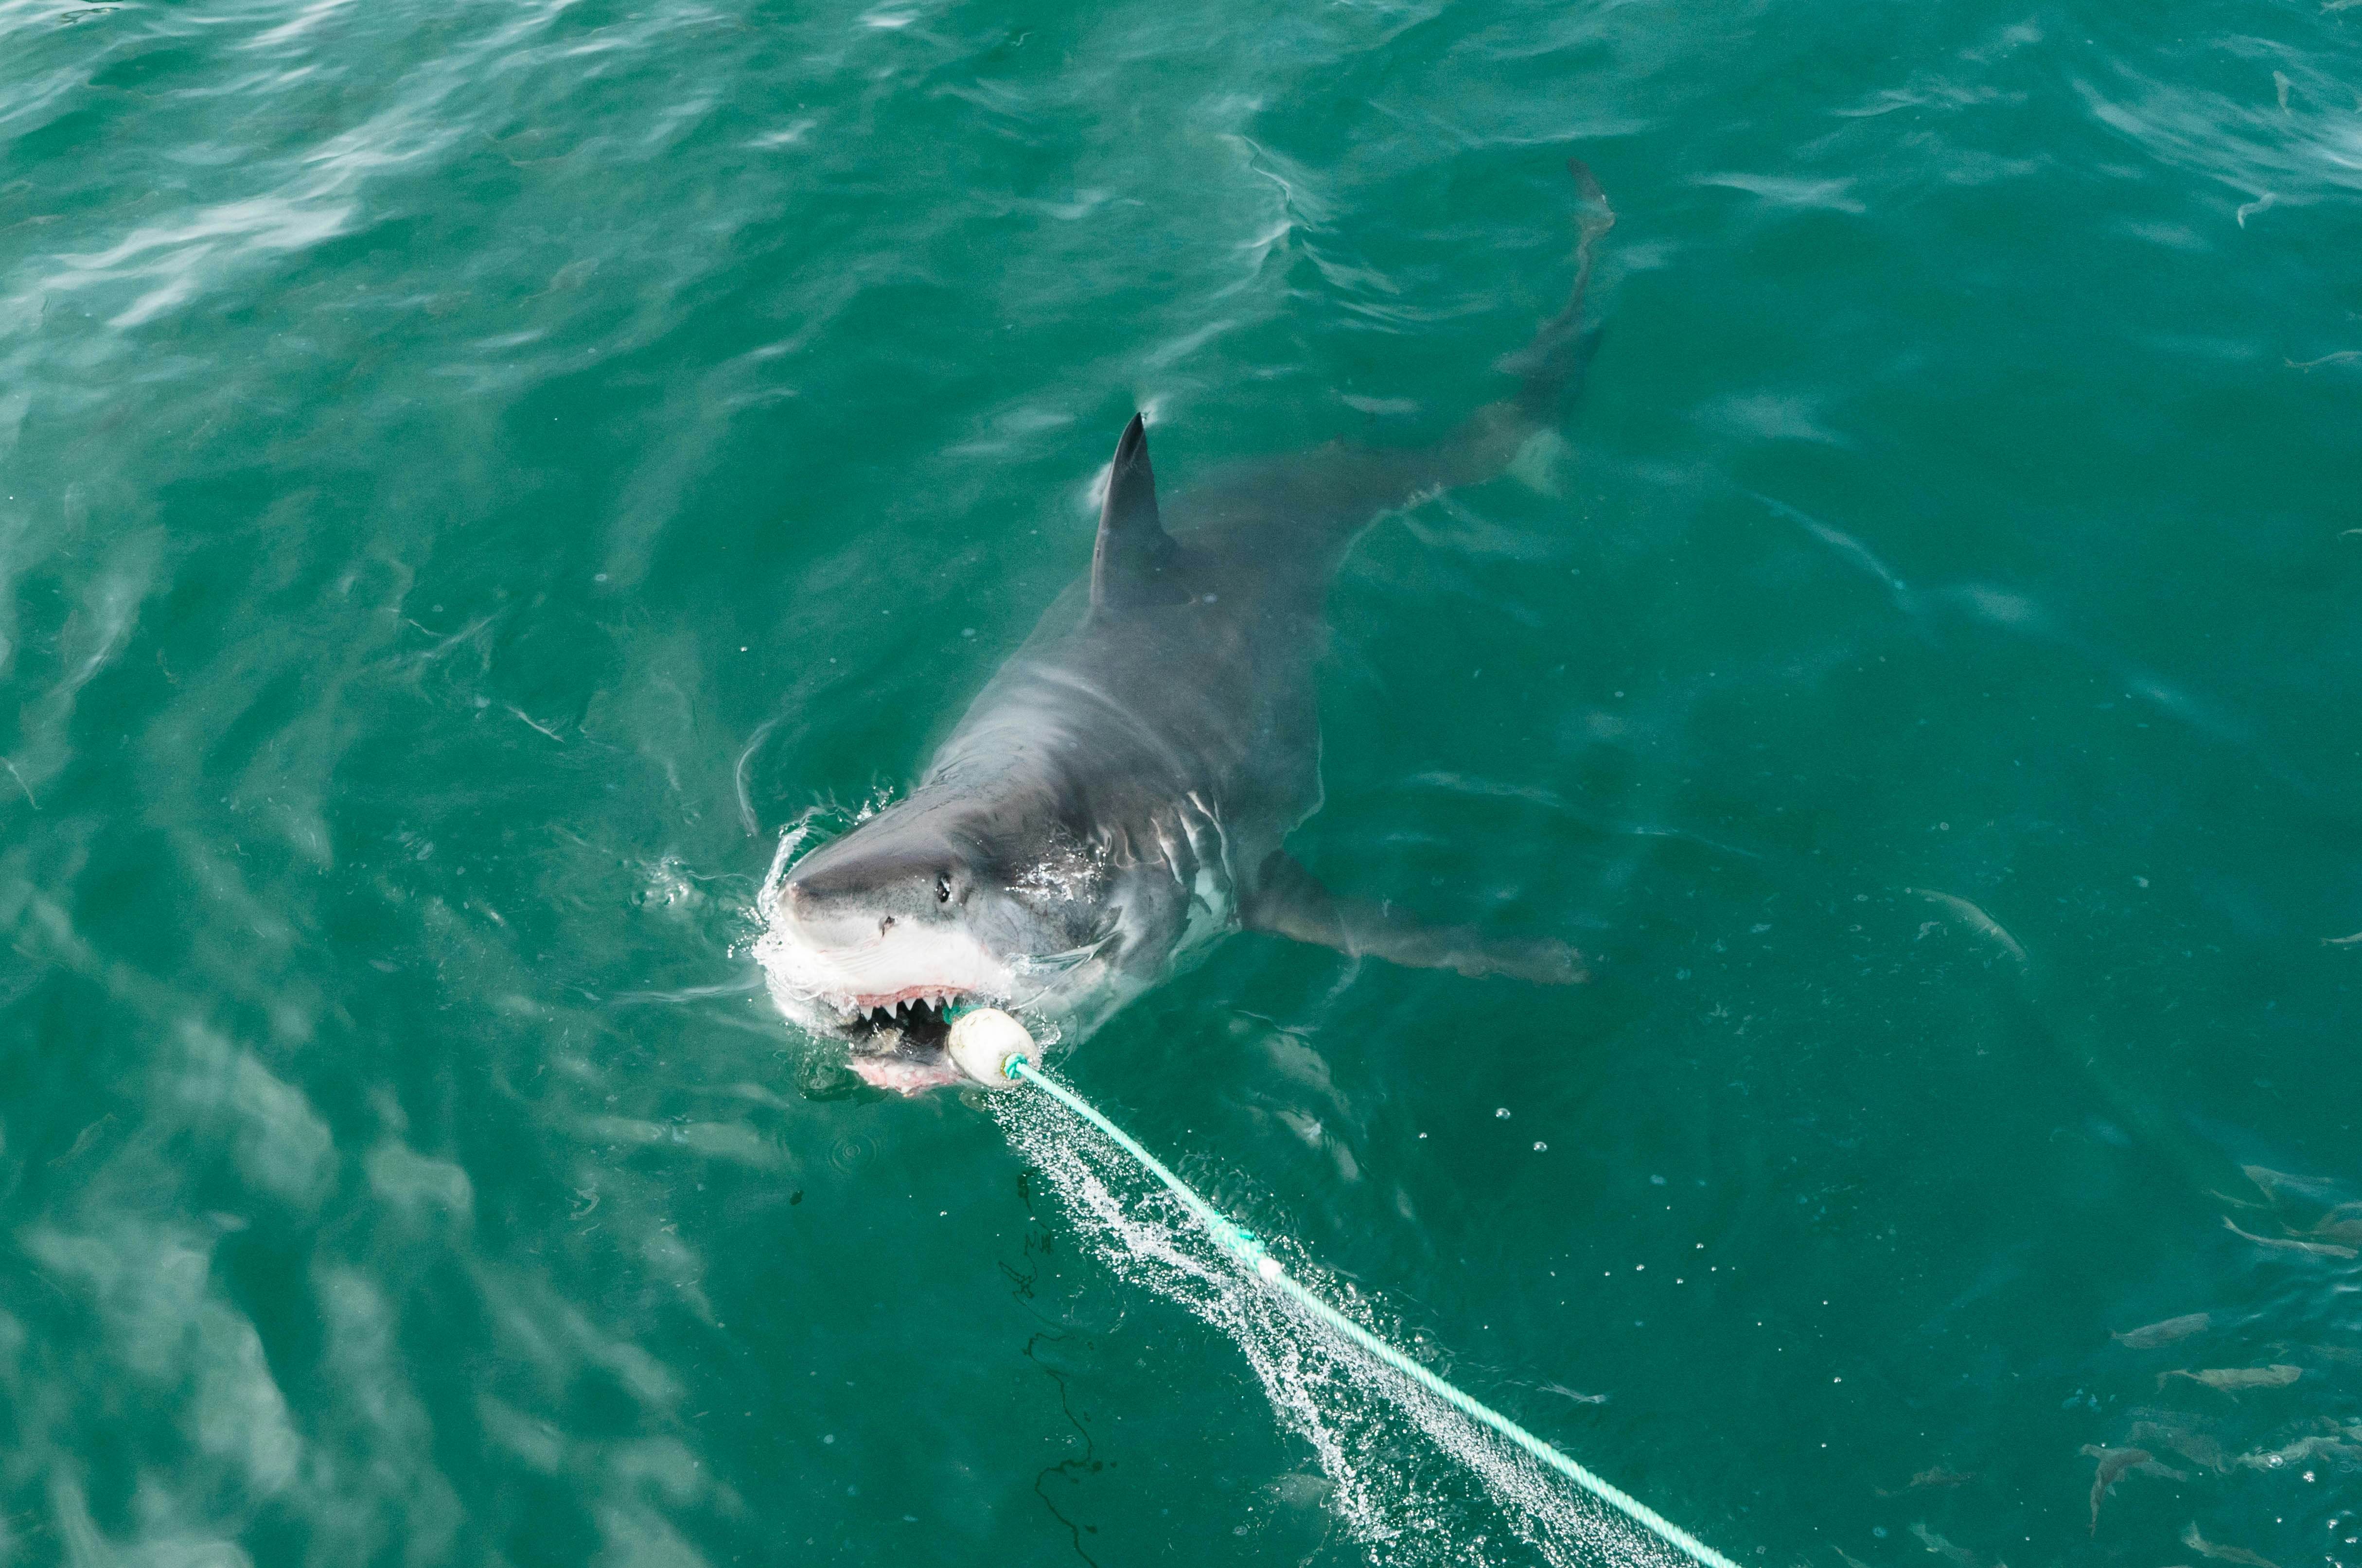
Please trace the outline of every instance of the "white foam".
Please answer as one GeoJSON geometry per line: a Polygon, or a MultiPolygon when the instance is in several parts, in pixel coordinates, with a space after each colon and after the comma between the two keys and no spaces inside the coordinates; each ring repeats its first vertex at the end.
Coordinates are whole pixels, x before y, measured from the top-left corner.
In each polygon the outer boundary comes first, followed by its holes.
{"type": "MultiPolygon", "coordinates": [[[[1328,1503],[1375,1564],[1548,1563],[1590,1568],[1687,1568],[1685,1560],[1402,1379],[1276,1292],[1250,1284],[1161,1188],[1147,1186],[1127,1155],[1043,1095],[997,1096],[990,1107],[1018,1154],[1041,1172],[1092,1255],[1120,1278],[1178,1303],[1237,1345],[1285,1428],[1308,1442],[1333,1488],[1328,1503]],[[1437,1450],[1457,1461],[1482,1489],[1480,1498],[1430,1460],[1437,1450]]],[[[1298,1255],[1286,1255],[1285,1268],[1333,1303],[1341,1296],[1318,1266],[1298,1255]]],[[[1403,1338],[1355,1297],[1346,1309],[1374,1332],[1398,1342],[1403,1338]]]]}

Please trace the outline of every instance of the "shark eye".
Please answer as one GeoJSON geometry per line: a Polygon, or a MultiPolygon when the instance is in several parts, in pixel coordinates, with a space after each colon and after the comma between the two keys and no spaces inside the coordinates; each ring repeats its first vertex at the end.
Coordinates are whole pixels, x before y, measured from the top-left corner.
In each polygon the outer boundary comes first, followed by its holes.
{"type": "Polygon", "coordinates": [[[952,893],[951,880],[947,873],[939,873],[935,880],[935,893],[939,903],[949,903],[952,893]]]}

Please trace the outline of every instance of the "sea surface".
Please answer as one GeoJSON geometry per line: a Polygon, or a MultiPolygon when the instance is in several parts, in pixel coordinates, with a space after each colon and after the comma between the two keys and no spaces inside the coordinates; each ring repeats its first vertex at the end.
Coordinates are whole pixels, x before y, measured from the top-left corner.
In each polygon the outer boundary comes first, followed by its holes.
{"type": "Polygon", "coordinates": [[[756,896],[786,831],[838,828],[895,792],[1091,550],[1091,485],[1137,407],[1168,493],[1240,457],[1429,439],[1509,384],[1496,367],[1566,293],[1580,156],[1617,211],[1592,297],[1603,345],[1555,451],[1376,522],[1337,580],[1324,687],[1326,802],[1291,847],[1338,889],[1586,951],[1597,978],[1573,991],[1402,969],[1245,934],[1055,1059],[1056,1070],[1340,1304],[1749,1568],[2351,1568],[2362,1521],[2362,12],[2349,0],[2001,5],[866,0],[0,0],[0,1563],[23,1564],[1661,1564],[1671,1557],[1227,1272],[1136,1171],[1039,1098],[870,1090],[763,994],[756,896]]]}

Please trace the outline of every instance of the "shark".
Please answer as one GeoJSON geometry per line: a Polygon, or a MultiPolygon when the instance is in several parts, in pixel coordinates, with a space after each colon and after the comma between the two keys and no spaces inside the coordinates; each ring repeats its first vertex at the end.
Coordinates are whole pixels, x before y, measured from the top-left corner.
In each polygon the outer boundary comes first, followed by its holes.
{"type": "Polygon", "coordinates": [[[1562,310],[1496,367],[1512,383],[1429,446],[1376,447],[1342,442],[1238,466],[1160,496],[1143,419],[1135,413],[1115,445],[1089,569],[1047,608],[1031,636],[986,681],[908,791],[845,832],[811,847],[785,834],[756,902],[763,927],[755,947],[772,997],[789,1021],[844,1046],[852,1070],[876,1088],[908,1094],[963,1081],[946,1049],[952,1018],[966,1008],[1000,1007],[1045,1043],[1080,1041],[1141,994],[1190,967],[1231,933],[1262,933],[1391,962],[1558,987],[1588,978],[1585,956],[1563,940],[1428,922],[1390,900],[1333,891],[1284,845],[1322,801],[1318,684],[1330,581],[1356,536],[1379,518],[1427,496],[1498,477],[1538,438],[1554,438],[1599,339],[1584,313],[1596,248],[1616,217],[1591,171],[1573,160],[1573,283],[1562,310]]]}

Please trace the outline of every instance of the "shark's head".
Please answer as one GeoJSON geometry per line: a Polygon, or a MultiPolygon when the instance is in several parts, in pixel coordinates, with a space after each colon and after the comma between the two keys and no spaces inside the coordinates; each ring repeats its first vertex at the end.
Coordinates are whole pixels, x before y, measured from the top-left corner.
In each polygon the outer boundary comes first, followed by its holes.
{"type": "Polygon", "coordinates": [[[1106,978],[1100,956],[1113,933],[1103,860],[1054,823],[1014,821],[989,803],[921,794],[887,809],[837,839],[781,867],[762,899],[768,927],[756,946],[774,996],[785,1012],[815,1032],[845,1039],[854,1070],[873,1085],[908,1093],[960,1080],[946,1051],[951,1012],[987,1003],[1027,1014],[1050,1029],[1084,1010],[1106,978]]]}

